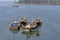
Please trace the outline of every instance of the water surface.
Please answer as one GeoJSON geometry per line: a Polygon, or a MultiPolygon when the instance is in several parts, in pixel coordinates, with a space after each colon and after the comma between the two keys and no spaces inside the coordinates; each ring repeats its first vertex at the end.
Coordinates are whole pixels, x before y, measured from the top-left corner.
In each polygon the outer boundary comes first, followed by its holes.
{"type": "Polygon", "coordinates": [[[58,4],[57,6],[53,5],[48,5],[50,6],[46,5],[32,5],[24,4],[20,4],[20,6],[16,8],[17,7],[5,6],[0,6],[0,40],[60,40],[60,7],[58,4]],[[27,35],[23,35],[21,30],[17,33],[15,34],[10,31],[9,30],[8,24],[9,26],[10,22],[11,24],[13,20],[15,20],[19,21],[22,16],[26,16],[27,17],[29,21],[31,21],[36,18],[39,17],[43,22],[42,27],[38,29],[42,30],[41,31],[40,33],[41,33],[40,37],[38,37],[34,34],[30,36],[32,37],[27,38],[27,35]]]}

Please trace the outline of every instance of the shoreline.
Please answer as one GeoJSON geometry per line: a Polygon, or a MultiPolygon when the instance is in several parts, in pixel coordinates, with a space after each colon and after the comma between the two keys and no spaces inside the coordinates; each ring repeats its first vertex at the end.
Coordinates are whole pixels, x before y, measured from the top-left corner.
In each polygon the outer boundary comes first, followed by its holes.
{"type": "Polygon", "coordinates": [[[46,3],[39,3],[41,4],[37,3],[20,3],[8,2],[0,2],[0,6],[8,6],[17,5],[24,4],[35,5],[60,5],[60,4],[56,4],[48,3],[50,4],[46,3]]]}

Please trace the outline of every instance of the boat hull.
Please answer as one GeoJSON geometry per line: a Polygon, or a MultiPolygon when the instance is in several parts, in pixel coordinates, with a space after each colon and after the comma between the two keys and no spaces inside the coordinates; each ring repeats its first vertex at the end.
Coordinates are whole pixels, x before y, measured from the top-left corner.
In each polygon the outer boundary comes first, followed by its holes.
{"type": "Polygon", "coordinates": [[[22,28],[22,31],[25,32],[30,32],[30,28],[22,28]]]}
{"type": "Polygon", "coordinates": [[[20,29],[20,27],[14,27],[10,26],[10,30],[13,31],[19,31],[20,29]]]}

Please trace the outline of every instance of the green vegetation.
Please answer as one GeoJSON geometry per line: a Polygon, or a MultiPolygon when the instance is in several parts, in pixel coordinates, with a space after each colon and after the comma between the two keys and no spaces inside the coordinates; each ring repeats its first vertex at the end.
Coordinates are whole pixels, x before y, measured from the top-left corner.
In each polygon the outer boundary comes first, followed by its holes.
{"type": "Polygon", "coordinates": [[[28,3],[40,3],[45,2],[55,4],[60,4],[60,0],[20,0],[17,2],[21,3],[25,3],[23,2],[28,3]]]}
{"type": "Polygon", "coordinates": [[[20,0],[17,2],[22,3],[23,3],[24,0],[20,0]]]}

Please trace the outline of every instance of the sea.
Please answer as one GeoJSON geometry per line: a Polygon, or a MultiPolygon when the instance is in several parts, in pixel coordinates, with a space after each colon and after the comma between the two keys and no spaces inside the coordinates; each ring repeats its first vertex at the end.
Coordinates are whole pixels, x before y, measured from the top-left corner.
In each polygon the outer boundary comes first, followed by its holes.
{"type": "Polygon", "coordinates": [[[60,5],[43,5],[29,4],[20,4],[19,7],[13,7],[13,5],[4,5],[3,7],[1,3],[0,10],[0,40],[60,40],[60,5]],[[17,20],[15,21],[19,22],[21,18],[22,17],[24,16],[27,17],[27,18],[31,24],[33,19],[34,21],[36,18],[40,18],[38,19],[42,20],[42,24],[40,28],[38,28],[40,31],[40,36],[36,36],[36,32],[34,32],[31,34],[22,33],[22,30],[20,29],[21,30],[15,33],[12,31],[11,32],[9,28],[9,24],[10,24],[14,21],[12,20],[17,20]]]}

